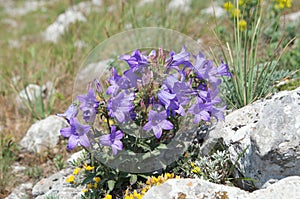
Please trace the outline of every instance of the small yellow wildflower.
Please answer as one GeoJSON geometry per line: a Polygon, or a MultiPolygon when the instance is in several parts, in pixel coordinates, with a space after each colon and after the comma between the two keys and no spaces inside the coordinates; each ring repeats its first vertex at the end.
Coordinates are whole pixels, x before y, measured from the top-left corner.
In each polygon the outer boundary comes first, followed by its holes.
{"type": "Polygon", "coordinates": [[[200,168],[196,166],[197,167],[193,167],[195,168],[191,171],[194,173],[196,173],[196,174],[201,172],[201,169],[200,168]]]}
{"type": "Polygon", "coordinates": [[[163,183],[165,180],[162,176],[158,176],[157,180],[159,184],[160,183],[163,183]]]}
{"type": "Polygon", "coordinates": [[[99,177],[94,177],[93,180],[97,183],[99,183],[101,180],[101,178],[99,177]]]}
{"type": "Polygon", "coordinates": [[[74,175],[78,175],[79,171],[80,173],[81,168],[77,167],[76,167],[73,172],[74,175]]]}
{"type": "Polygon", "coordinates": [[[87,183],[89,184],[86,184],[87,189],[91,189],[92,188],[92,184],[91,183],[87,183]]]}
{"type": "Polygon", "coordinates": [[[85,170],[90,171],[94,169],[95,168],[89,165],[85,165],[84,168],[85,166],[85,170]]]}
{"type": "Polygon", "coordinates": [[[230,11],[233,9],[233,4],[229,1],[228,1],[224,3],[223,6],[225,10],[230,11]]]}
{"type": "Polygon", "coordinates": [[[190,164],[193,168],[195,166],[194,162],[191,162],[190,164]]]}
{"type": "Polygon", "coordinates": [[[141,199],[142,198],[141,194],[137,193],[137,191],[135,189],[133,195],[135,199],[141,199]]]}
{"type": "Polygon", "coordinates": [[[176,175],[175,179],[181,179],[179,178],[181,177],[176,175]]]}
{"type": "Polygon", "coordinates": [[[172,173],[173,174],[167,173],[165,175],[165,179],[169,179],[174,178],[174,174],[172,173]]]}
{"type": "Polygon", "coordinates": [[[82,192],[84,193],[88,192],[88,189],[83,189],[82,192]]]}
{"type": "Polygon", "coordinates": [[[151,178],[149,176],[146,182],[147,185],[150,185],[151,183],[151,178]]]}
{"type": "Polygon", "coordinates": [[[245,30],[247,26],[247,22],[245,20],[241,20],[238,22],[238,26],[239,30],[244,31],[245,30]]]}
{"type": "Polygon", "coordinates": [[[240,10],[238,9],[233,9],[235,10],[232,10],[231,14],[233,15],[231,16],[237,18],[240,17],[240,10]]]}
{"type": "Polygon", "coordinates": [[[130,195],[126,195],[125,198],[126,199],[134,199],[134,197],[131,193],[130,195]]]}
{"type": "Polygon", "coordinates": [[[156,184],[158,181],[159,180],[155,177],[152,177],[151,182],[152,184],[156,184]]]}
{"type": "Polygon", "coordinates": [[[108,194],[106,194],[106,196],[102,199],[112,199],[112,195],[108,194]]]}
{"type": "Polygon", "coordinates": [[[75,179],[75,176],[74,175],[70,175],[67,179],[66,177],[66,182],[71,183],[73,183],[75,179]]]}

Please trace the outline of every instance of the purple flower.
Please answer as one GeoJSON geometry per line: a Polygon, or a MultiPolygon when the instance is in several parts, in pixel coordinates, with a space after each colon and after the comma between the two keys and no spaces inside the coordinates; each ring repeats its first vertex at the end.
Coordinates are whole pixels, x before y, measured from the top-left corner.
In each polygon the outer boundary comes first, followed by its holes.
{"type": "Polygon", "coordinates": [[[129,121],[130,116],[132,115],[131,113],[134,107],[133,108],[134,93],[132,93],[127,90],[123,90],[114,97],[111,98],[108,102],[108,107],[109,115],[112,117],[116,118],[119,122],[123,123],[127,121],[129,121]]]}
{"type": "Polygon", "coordinates": [[[97,92],[100,93],[102,92],[102,87],[98,79],[94,79],[94,82],[97,92]]]}
{"type": "Polygon", "coordinates": [[[98,105],[99,107],[99,102],[96,98],[94,90],[91,87],[86,95],[80,95],[76,98],[81,102],[80,108],[83,112],[83,118],[86,122],[90,122],[93,123],[95,119],[97,111],[98,105]]]}
{"type": "Polygon", "coordinates": [[[131,68],[139,68],[139,67],[148,65],[147,58],[147,57],[141,54],[139,50],[135,50],[131,55],[123,55],[119,58],[126,61],[130,67],[131,68]]]}
{"type": "Polygon", "coordinates": [[[76,117],[78,113],[78,105],[73,103],[73,104],[70,105],[66,111],[62,114],[57,114],[57,116],[64,117],[67,119],[68,123],[70,122],[70,119],[76,117]]]}
{"type": "Polygon", "coordinates": [[[151,130],[152,129],[156,138],[160,138],[162,134],[162,130],[169,130],[173,129],[173,124],[169,121],[167,119],[167,112],[164,110],[159,112],[159,111],[150,110],[149,113],[148,122],[144,125],[143,129],[147,131],[151,130]]]}
{"type": "Polygon", "coordinates": [[[222,61],[221,65],[217,68],[217,74],[220,76],[227,76],[232,77],[232,75],[229,71],[229,66],[225,63],[222,61]]]}
{"type": "Polygon", "coordinates": [[[89,131],[91,127],[88,125],[81,125],[76,118],[71,118],[70,121],[70,127],[64,128],[60,130],[61,135],[69,138],[68,145],[68,149],[71,150],[75,148],[76,146],[80,145],[85,147],[89,147],[90,145],[89,138],[88,140],[87,134],[89,131]]]}
{"type": "Polygon", "coordinates": [[[135,75],[129,72],[131,71],[125,71],[125,76],[120,76],[117,73],[116,69],[114,68],[111,69],[112,75],[112,76],[109,80],[110,85],[107,89],[106,94],[115,96],[119,91],[121,89],[128,89],[134,86],[135,86],[133,82],[135,81],[130,82],[130,79],[127,77],[126,76],[127,75],[131,78],[136,78],[133,76],[135,75]]]}
{"type": "Polygon", "coordinates": [[[209,74],[210,72],[213,68],[213,62],[204,58],[204,56],[200,53],[199,53],[196,58],[196,62],[194,66],[195,72],[198,78],[203,79],[201,80],[209,79],[209,74]]]}
{"type": "Polygon", "coordinates": [[[176,96],[176,94],[172,94],[169,92],[165,90],[160,90],[157,94],[159,101],[164,105],[166,109],[168,109],[174,100],[176,96]]]}
{"type": "Polygon", "coordinates": [[[112,125],[111,128],[111,133],[107,135],[104,135],[100,137],[100,144],[104,145],[105,146],[110,146],[112,149],[114,155],[116,155],[118,151],[123,149],[123,144],[120,140],[122,139],[124,135],[122,131],[120,130],[116,131],[116,126],[112,125]]]}
{"type": "Polygon", "coordinates": [[[181,52],[177,54],[176,55],[174,51],[170,52],[170,59],[169,57],[166,61],[166,65],[171,68],[177,68],[178,70],[178,66],[182,64],[186,64],[184,63],[189,62],[190,57],[190,53],[186,51],[185,45],[184,47],[183,45],[181,52]]]}
{"type": "Polygon", "coordinates": [[[201,98],[197,97],[196,99],[196,103],[191,106],[188,111],[190,113],[193,115],[194,115],[194,123],[196,124],[200,122],[201,120],[208,121],[210,120],[210,113],[212,106],[210,103],[203,103],[203,100],[201,98]]]}

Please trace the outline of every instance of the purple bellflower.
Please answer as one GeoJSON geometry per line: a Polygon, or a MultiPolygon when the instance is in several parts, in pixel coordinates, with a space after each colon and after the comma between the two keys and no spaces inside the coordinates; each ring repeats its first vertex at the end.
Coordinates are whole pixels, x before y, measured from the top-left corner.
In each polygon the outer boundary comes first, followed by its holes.
{"type": "Polygon", "coordinates": [[[160,138],[162,134],[162,130],[169,130],[173,129],[174,126],[173,125],[170,121],[167,120],[167,112],[164,110],[159,112],[159,111],[150,110],[149,112],[149,116],[148,121],[144,126],[143,128],[144,130],[149,131],[152,129],[156,138],[160,138]]]}
{"type": "Polygon", "coordinates": [[[209,103],[203,103],[203,100],[201,98],[197,97],[196,98],[196,103],[191,106],[188,111],[190,113],[193,115],[194,115],[194,123],[196,124],[200,122],[201,120],[208,121],[210,120],[210,112],[212,108],[212,105],[209,103]]]}
{"type": "Polygon", "coordinates": [[[70,105],[66,111],[62,114],[57,114],[57,116],[64,117],[67,119],[68,123],[70,123],[70,119],[76,117],[78,113],[78,105],[73,103],[73,104],[70,105]]]}
{"type": "Polygon", "coordinates": [[[96,98],[94,90],[91,87],[86,95],[80,95],[76,98],[81,102],[80,109],[82,110],[83,114],[83,118],[87,123],[89,122],[93,123],[95,119],[97,113],[97,109],[99,105],[99,101],[96,98]]]}
{"type": "Polygon", "coordinates": [[[123,55],[119,58],[126,61],[130,67],[131,68],[136,68],[136,69],[146,65],[148,65],[147,58],[147,57],[142,54],[139,50],[135,50],[131,55],[123,55]]]}
{"type": "Polygon", "coordinates": [[[166,66],[171,67],[169,68],[174,68],[179,69],[178,66],[182,64],[184,64],[188,62],[189,62],[190,57],[190,53],[186,51],[186,49],[187,48],[183,47],[180,53],[176,54],[173,51],[169,53],[170,57],[166,60],[166,66]]]}
{"type": "Polygon", "coordinates": [[[69,138],[68,144],[67,148],[70,150],[74,149],[76,146],[80,145],[86,147],[86,148],[90,146],[90,143],[87,134],[89,131],[91,127],[88,125],[81,125],[76,118],[71,118],[70,121],[70,127],[64,128],[60,130],[61,135],[65,137],[69,138]]]}
{"type": "Polygon", "coordinates": [[[122,131],[120,130],[116,131],[116,126],[112,125],[111,128],[111,133],[107,135],[104,135],[100,137],[100,144],[104,145],[105,146],[110,146],[112,149],[114,155],[116,155],[118,151],[123,149],[123,144],[120,140],[122,139],[124,135],[122,131]]]}
{"type": "Polygon", "coordinates": [[[98,79],[94,79],[94,82],[96,89],[97,92],[100,93],[102,92],[102,87],[98,79]]]}
{"type": "Polygon", "coordinates": [[[108,107],[109,115],[112,117],[116,118],[120,123],[125,123],[123,122],[129,121],[130,117],[132,114],[131,113],[134,107],[133,108],[134,93],[130,92],[127,90],[123,90],[114,97],[111,98],[108,102],[108,107]]]}

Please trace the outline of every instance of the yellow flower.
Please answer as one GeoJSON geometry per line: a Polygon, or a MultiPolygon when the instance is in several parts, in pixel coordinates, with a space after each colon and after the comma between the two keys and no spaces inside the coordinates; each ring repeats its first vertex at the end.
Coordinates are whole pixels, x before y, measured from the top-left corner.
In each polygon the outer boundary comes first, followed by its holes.
{"type": "Polygon", "coordinates": [[[93,184],[90,183],[86,184],[86,188],[90,189],[91,187],[92,189],[92,185],[93,184]]]}
{"type": "Polygon", "coordinates": [[[137,191],[135,189],[133,194],[134,198],[139,199],[143,198],[142,197],[141,194],[137,193],[137,191]]]}
{"type": "Polygon", "coordinates": [[[245,4],[244,0],[238,0],[239,5],[242,6],[245,4]]]}
{"type": "Polygon", "coordinates": [[[244,20],[240,20],[238,23],[238,28],[242,31],[244,31],[245,30],[247,26],[247,22],[244,20]]]}
{"type": "Polygon", "coordinates": [[[229,1],[228,1],[224,3],[223,6],[225,10],[230,11],[233,9],[233,4],[229,1]]]}
{"type": "Polygon", "coordinates": [[[95,168],[89,165],[85,165],[84,168],[85,166],[85,170],[90,171],[94,169],[95,168]]]}
{"type": "Polygon", "coordinates": [[[82,192],[84,193],[88,192],[88,189],[83,189],[82,192]]]}
{"type": "Polygon", "coordinates": [[[102,199],[112,199],[112,195],[108,194],[106,194],[106,196],[102,199]]]}
{"type": "Polygon", "coordinates": [[[76,167],[73,172],[74,175],[78,175],[79,171],[80,173],[81,168],[77,167],[76,167]]]}
{"type": "Polygon", "coordinates": [[[233,11],[232,9],[231,15],[232,13],[232,17],[234,17],[238,18],[240,15],[240,10],[238,9],[234,9],[233,11]]]}
{"type": "Polygon", "coordinates": [[[168,179],[174,178],[174,174],[172,173],[173,174],[167,173],[166,172],[165,177],[166,181],[168,179]]]}
{"type": "Polygon", "coordinates": [[[176,176],[175,179],[180,179],[180,176],[176,176]]]}
{"type": "Polygon", "coordinates": [[[130,195],[126,195],[125,198],[126,199],[134,199],[134,197],[131,193],[130,195]]]}
{"type": "Polygon", "coordinates": [[[98,186],[98,184],[96,183],[94,183],[93,187],[95,190],[98,186]]]}
{"type": "Polygon", "coordinates": [[[194,162],[191,162],[190,164],[193,168],[195,166],[194,162]]]}
{"type": "Polygon", "coordinates": [[[66,182],[71,183],[73,183],[75,179],[75,176],[74,175],[70,175],[67,179],[66,177],[66,182]]]}
{"type": "Polygon", "coordinates": [[[101,178],[99,177],[94,177],[93,180],[97,183],[99,183],[101,180],[101,178]]]}
{"type": "Polygon", "coordinates": [[[156,184],[158,181],[159,180],[155,177],[152,177],[151,182],[152,184],[156,184]]]}
{"type": "Polygon", "coordinates": [[[191,171],[194,173],[196,173],[196,174],[201,172],[201,169],[200,168],[196,166],[197,167],[193,167],[195,168],[191,171]]]}

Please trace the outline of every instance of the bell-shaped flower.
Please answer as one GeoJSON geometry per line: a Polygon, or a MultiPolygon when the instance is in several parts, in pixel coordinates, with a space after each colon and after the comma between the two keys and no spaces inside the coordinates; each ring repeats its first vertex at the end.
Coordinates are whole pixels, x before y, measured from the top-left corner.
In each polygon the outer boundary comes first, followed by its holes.
{"type": "Polygon", "coordinates": [[[90,146],[90,142],[87,135],[91,127],[88,125],[81,125],[76,118],[71,118],[70,121],[70,127],[64,128],[60,130],[61,135],[65,137],[69,138],[67,148],[70,150],[74,149],[76,146],[80,145],[86,147],[86,148],[90,146]]]}
{"type": "Polygon", "coordinates": [[[144,125],[143,129],[147,131],[153,130],[154,134],[156,138],[160,138],[163,130],[169,130],[173,129],[174,126],[173,125],[170,121],[167,120],[167,113],[165,110],[161,111],[157,111],[151,110],[149,112],[148,118],[148,122],[144,125]]]}
{"type": "Polygon", "coordinates": [[[110,146],[112,150],[114,155],[117,155],[118,150],[122,150],[123,148],[123,144],[120,140],[122,139],[124,135],[122,131],[120,130],[115,130],[117,129],[116,126],[112,125],[111,128],[111,132],[110,134],[101,136],[99,141],[100,143],[101,144],[105,146],[110,146]]]}

